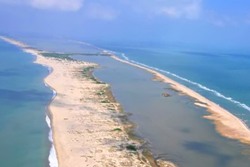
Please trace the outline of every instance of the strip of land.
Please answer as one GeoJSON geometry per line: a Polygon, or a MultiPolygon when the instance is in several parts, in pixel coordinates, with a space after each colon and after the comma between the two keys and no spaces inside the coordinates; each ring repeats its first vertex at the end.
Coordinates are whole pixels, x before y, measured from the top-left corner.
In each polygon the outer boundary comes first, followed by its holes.
{"type": "Polygon", "coordinates": [[[125,117],[124,113],[119,110],[119,106],[110,95],[108,85],[97,80],[91,75],[91,71],[97,64],[42,56],[43,52],[29,47],[22,43],[9,38],[1,37],[4,40],[20,47],[26,52],[36,56],[36,63],[51,67],[53,71],[44,81],[58,93],[49,106],[50,117],[52,121],[53,139],[56,150],[58,161],[60,167],[80,167],[84,166],[109,167],[113,166],[120,167],[129,167],[133,166],[144,167],[156,166],[169,167],[174,167],[173,163],[165,161],[156,161],[149,157],[142,154],[141,143],[137,140],[132,140],[127,133],[130,125],[121,120],[121,117],[125,117]]]}
{"type": "Polygon", "coordinates": [[[121,59],[114,55],[110,56],[118,61],[134,66],[152,73],[157,80],[170,84],[170,86],[174,89],[195,99],[196,100],[195,105],[206,108],[210,115],[204,116],[204,117],[213,121],[215,125],[217,131],[223,136],[231,139],[235,139],[240,141],[241,142],[246,144],[250,144],[250,131],[247,125],[241,120],[232,114],[228,111],[221,107],[217,104],[213,102],[202,96],[196,92],[177,82],[156,71],[146,67],[121,59]]]}

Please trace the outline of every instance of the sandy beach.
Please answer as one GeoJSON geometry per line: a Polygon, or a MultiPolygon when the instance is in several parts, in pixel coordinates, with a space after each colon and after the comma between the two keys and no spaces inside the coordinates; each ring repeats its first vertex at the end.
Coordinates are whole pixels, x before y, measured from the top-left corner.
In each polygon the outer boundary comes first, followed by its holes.
{"type": "MultiPolygon", "coordinates": [[[[53,88],[57,93],[57,95],[49,107],[52,120],[53,137],[59,164],[59,166],[105,166],[174,166],[173,163],[160,161],[153,163],[139,151],[134,151],[127,149],[129,146],[141,147],[141,143],[136,140],[132,140],[127,133],[127,126],[117,117],[125,115],[119,109],[119,104],[110,98],[109,85],[96,80],[91,74],[91,70],[97,66],[96,64],[42,56],[43,52],[33,49],[22,43],[8,38],[3,39],[24,49],[24,51],[34,55],[37,57],[36,63],[51,67],[54,71],[44,81],[53,88]]],[[[223,136],[232,139],[234,139],[246,144],[250,144],[250,132],[248,127],[238,118],[218,105],[202,96],[196,92],[152,69],[121,59],[114,55],[110,55],[113,59],[142,69],[154,75],[153,79],[159,81],[167,83],[174,89],[182,93],[195,99],[195,105],[207,109],[208,113],[205,118],[214,122],[216,130],[223,136]]]]}
{"type": "Polygon", "coordinates": [[[190,89],[183,85],[182,85],[175,81],[156,71],[151,69],[134,63],[121,59],[114,55],[110,56],[116,60],[125,63],[139,68],[147,71],[153,74],[154,76],[154,80],[156,80],[170,84],[172,88],[195,99],[196,102],[194,104],[200,107],[203,107],[207,109],[207,110],[210,114],[204,117],[214,122],[217,131],[223,136],[232,139],[238,140],[243,143],[248,144],[250,144],[250,131],[247,125],[238,118],[232,114],[228,111],[211,101],[202,96],[196,92],[190,89]]]}
{"type": "Polygon", "coordinates": [[[52,73],[45,79],[45,83],[49,85],[52,89],[56,91],[56,96],[51,103],[49,107],[49,112],[52,123],[53,139],[56,151],[57,160],[60,167],[96,166],[105,167],[115,166],[119,167],[132,166],[144,167],[155,166],[175,167],[173,163],[160,160],[156,161],[142,154],[142,144],[137,140],[132,140],[129,136],[127,132],[129,125],[124,123],[119,117],[125,116],[119,109],[119,104],[110,98],[109,85],[101,82],[92,77],[91,73],[91,69],[97,66],[96,64],[61,59],[41,56],[43,52],[29,47],[21,42],[9,38],[1,37],[4,40],[20,47],[26,52],[35,55],[36,59],[35,63],[50,67],[53,69],[52,73]]]}

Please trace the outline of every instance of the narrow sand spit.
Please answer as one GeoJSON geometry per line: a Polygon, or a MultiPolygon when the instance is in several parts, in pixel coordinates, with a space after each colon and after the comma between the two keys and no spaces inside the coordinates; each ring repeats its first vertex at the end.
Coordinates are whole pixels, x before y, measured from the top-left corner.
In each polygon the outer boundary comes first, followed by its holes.
{"type": "Polygon", "coordinates": [[[100,82],[94,79],[88,74],[90,69],[96,66],[95,64],[83,62],[66,60],[42,56],[42,52],[31,48],[24,44],[15,40],[3,37],[0,37],[4,40],[20,47],[26,52],[37,56],[36,63],[51,67],[53,71],[45,80],[46,83],[58,93],[49,107],[50,113],[52,120],[53,138],[59,165],[61,167],[81,167],[85,166],[98,167],[148,167],[153,166],[174,167],[174,164],[164,161],[157,161],[158,165],[150,163],[147,156],[146,157],[138,151],[133,151],[127,146],[134,146],[131,148],[138,148],[142,145],[138,141],[130,139],[126,131],[126,126],[118,117],[125,114],[119,111],[119,104],[111,100],[107,97],[108,85],[100,82]]]}
{"type": "Polygon", "coordinates": [[[250,144],[250,131],[247,125],[238,118],[232,114],[228,111],[211,101],[202,96],[196,92],[186,87],[156,71],[146,67],[121,59],[114,55],[110,56],[118,61],[137,67],[147,71],[153,74],[154,75],[154,79],[156,79],[163,82],[168,83],[172,86],[172,88],[185,94],[195,99],[196,100],[195,105],[206,108],[210,115],[204,116],[204,117],[213,121],[216,127],[216,130],[223,136],[231,139],[235,139],[240,141],[241,142],[246,144],[250,144]]]}

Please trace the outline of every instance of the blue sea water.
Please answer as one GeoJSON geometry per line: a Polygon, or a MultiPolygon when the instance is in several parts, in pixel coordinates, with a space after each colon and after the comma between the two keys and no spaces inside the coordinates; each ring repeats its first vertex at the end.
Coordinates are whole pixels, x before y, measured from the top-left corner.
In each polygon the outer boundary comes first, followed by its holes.
{"type": "Polygon", "coordinates": [[[150,43],[133,43],[129,44],[121,42],[104,43],[102,42],[93,42],[92,45],[87,43],[74,40],[59,39],[55,40],[42,39],[22,38],[20,39],[34,47],[44,50],[49,51],[72,53],[97,53],[102,51],[102,49],[114,52],[117,56],[135,63],[152,68],[194,90],[214,102],[220,105],[241,119],[250,127],[250,79],[248,76],[250,73],[250,51],[234,49],[227,49],[227,50],[204,47],[168,44],[170,45],[150,43]]]}
{"type": "Polygon", "coordinates": [[[250,52],[245,52],[230,50],[225,51],[221,50],[193,48],[176,46],[174,47],[169,46],[145,45],[136,46],[131,45],[127,47],[123,44],[120,45],[116,43],[115,45],[98,44],[100,46],[109,50],[113,51],[122,58],[154,69],[192,89],[223,107],[241,119],[250,127],[250,78],[248,77],[250,73],[250,52]]]}
{"type": "Polygon", "coordinates": [[[245,167],[249,167],[249,146],[240,143],[223,137],[215,131],[215,128],[211,121],[201,118],[208,113],[205,108],[198,107],[194,105],[194,100],[187,96],[178,94],[178,92],[168,89],[171,85],[161,82],[152,82],[153,75],[141,69],[117,61],[109,57],[76,55],[72,57],[79,60],[97,63],[101,67],[94,71],[95,76],[105,82],[110,84],[112,92],[117,100],[121,105],[124,111],[130,113],[129,119],[136,124],[134,132],[146,141],[146,145],[156,157],[160,157],[171,161],[182,167],[233,167],[238,166],[245,167]],[[163,97],[161,94],[166,91],[171,95],[168,97],[163,97]]]}
{"type": "Polygon", "coordinates": [[[35,57],[29,54],[25,53],[19,48],[0,40],[0,140],[1,138],[0,147],[0,167],[42,167],[49,166],[48,159],[51,145],[48,139],[49,129],[45,119],[46,117],[46,107],[50,102],[52,95],[52,91],[44,85],[43,80],[48,74],[48,69],[40,65],[32,63],[35,59],[35,57]]]}
{"type": "MultiPolygon", "coordinates": [[[[237,141],[225,138],[216,132],[215,128],[211,121],[202,118],[208,114],[204,109],[194,105],[194,100],[185,96],[180,96],[170,91],[171,96],[167,98],[163,98],[161,94],[170,85],[159,82],[152,82],[152,76],[143,70],[121,63],[106,57],[76,55],[72,58],[79,60],[94,62],[100,65],[100,68],[94,72],[94,75],[101,80],[110,84],[112,92],[125,111],[131,113],[129,119],[137,125],[135,133],[147,141],[150,149],[155,155],[171,161],[175,163],[179,166],[194,167],[198,166],[209,167],[233,167],[238,166],[245,167],[249,167],[249,146],[242,144],[237,141]]],[[[249,60],[242,60],[241,57],[235,60],[233,54],[228,54],[220,52],[211,53],[197,50],[193,51],[186,51],[181,48],[170,48],[146,46],[138,48],[133,47],[116,46],[98,45],[112,51],[122,58],[130,61],[156,70],[193,89],[206,97],[228,109],[231,112],[244,120],[249,120],[249,112],[247,106],[247,100],[237,99],[239,94],[237,90],[244,92],[246,96],[249,90],[248,85],[240,86],[244,81],[249,82],[248,78],[244,78],[241,72],[245,70],[245,74],[250,70],[247,65],[249,60]],[[234,76],[234,69],[243,69],[234,76]],[[242,80],[238,85],[238,81],[230,81],[235,79],[242,80]],[[245,62],[245,68],[241,68],[245,62]]]]}
{"type": "MultiPolygon", "coordinates": [[[[101,65],[102,70],[95,72],[97,77],[110,84],[114,94],[126,111],[130,112],[133,116],[129,117],[138,125],[136,132],[151,143],[151,149],[156,155],[162,152],[164,158],[171,160],[182,166],[214,166],[218,167],[225,166],[231,167],[238,166],[247,167],[249,163],[249,147],[238,142],[224,138],[217,133],[212,123],[208,120],[202,119],[203,115],[207,114],[204,110],[193,105],[193,101],[187,98],[180,97],[175,95],[167,100],[159,96],[166,85],[159,88],[159,83],[152,83],[149,75],[145,80],[144,75],[148,75],[137,69],[131,69],[112,60],[111,63],[99,57],[80,57],[80,59],[94,61],[101,65]],[[148,100],[147,105],[143,102],[146,98],[148,100]],[[122,74],[127,76],[120,80],[122,74]],[[131,94],[135,99],[131,98],[131,94]]],[[[246,53],[220,51],[195,48],[191,48],[148,45],[127,47],[123,44],[114,46],[105,44],[95,44],[101,48],[91,47],[88,45],[74,41],[61,42],[49,41],[43,43],[31,41],[30,45],[50,51],[77,53],[90,53],[100,52],[102,48],[113,51],[120,57],[139,64],[155,69],[194,90],[222,106],[243,120],[249,125],[249,96],[249,78],[246,77],[250,71],[250,60],[246,53]]]]}

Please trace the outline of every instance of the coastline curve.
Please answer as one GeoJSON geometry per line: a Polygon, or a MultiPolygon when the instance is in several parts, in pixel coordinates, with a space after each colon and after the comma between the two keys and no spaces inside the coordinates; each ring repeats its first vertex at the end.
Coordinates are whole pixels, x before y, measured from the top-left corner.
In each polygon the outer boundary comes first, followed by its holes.
{"type": "Polygon", "coordinates": [[[210,114],[211,115],[204,116],[204,118],[211,120],[215,125],[216,130],[223,136],[232,139],[234,139],[246,144],[250,144],[250,131],[247,125],[241,120],[228,111],[217,104],[209,100],[196,92],[185,86],[169,78],[157,71],[147,67],[129,61],[129,59],[125,59],[125,60],[118,57],[112,53],[109,53],[113,59],[114,59],[123,63],[128,64],[133,66],[144,70],[152,74],[153,74],[156,79],[164,82],[170,84],[171,87],[177,91],[181,92],[191,97],[196,101],[194,104],[200,107],[205,107],[210,114]]]}

